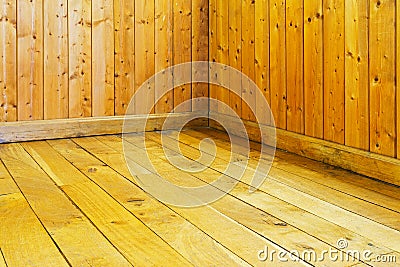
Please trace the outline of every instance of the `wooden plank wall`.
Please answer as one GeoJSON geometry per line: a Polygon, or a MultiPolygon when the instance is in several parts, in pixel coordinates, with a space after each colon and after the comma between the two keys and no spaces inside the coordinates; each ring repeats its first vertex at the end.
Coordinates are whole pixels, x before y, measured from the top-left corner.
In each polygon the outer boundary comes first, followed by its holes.
{"type": "MultiPolygon", "coordinates": [[[[208,0],[188,1],[184,0],[84,0],[0,0],[0,122],[5,122],[124,115],[135,91],[149,78],[155,73],[169,66],[194,60],[203,61],[208,60],[208,0]]],[[[158,103],[154,103],[158,92],[153,88],[149,90],[147,99],[136,103],[134,113],[141,114],[155,105],[153,112],[160,113],[168,112],[182,102],[196,96],[208,96],[208,85],[201,84],[194,86],[188,85],[177,89],[164,96],[158,103]]],[[[192,111],[192,106],[184,106],[180,111],[192,111]]],[[[190,80],[192,74],[190,68],[187,74],[190,80]]]]}
{"type": "MultiPolygon", "coordinates": [[[[228,36],[228,45],[229,64],[250,76],[255,81],[270,105],[278,128],[388,156],[400,158],[400,70],[400,2],[393,0],[277,0],[229,1],[229,15],[220,16],[225,5],[218,4],[221,0],[213,0],[211,16],[211,37],[216,43],[211,42],[210,51],[211,60],[219,61],[225,57],[218,57],[221,47],[217,40],[224,39],[227,31],[217,25],[229,25],[228,36]]],[[[254,120],[248,108],[237,98],[230,96],[228,103],[243,119],[254,120]]],[[[257,115],[261,122],[269,122],[259,109],[257,115]]],[[[243,86],[242,95],[248,93],[243,86]]],[[[227,98],[219,96],[220,101],[227,98]]]]}

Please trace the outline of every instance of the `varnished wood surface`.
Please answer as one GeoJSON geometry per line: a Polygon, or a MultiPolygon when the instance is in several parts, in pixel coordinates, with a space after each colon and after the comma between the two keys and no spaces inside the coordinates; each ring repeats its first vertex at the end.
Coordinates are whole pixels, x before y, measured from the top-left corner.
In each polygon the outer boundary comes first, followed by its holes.
{"type": "MultiPolygon", "coordinates": [[[[145,149],[160,175],[177,185],[200,186],[208,184],[223,175],[226,182],[241,178],[234,172],[224,172],[231,156],[229,138],[222,132],[203,128],[179,133],[171,131],[162,139],[160,132],[147,132],[145,147],[136,134],[125,138],[125,149],[132,151],[124,159],[121,135],[114,135],[0,145],[0,216],[2,223],[0,229],[0,266],[221,266],[353,266],[397,266],[392,263],[368,262],[350,257],[350,261],[316,261],[299,256],[294,262],[260,261],[257,254],[267,246],[270,250],[295,251],[314,250],[319,256],[323,251],[338,249],[337,241],[342,238],[348,239],[348,246],[337,254],[345,257],[353,250],[370,250],[375,261],[378,255],[393,255],[400,261],[400,188],[392,186],[278,150],[269,177],[255,193],[249,193],[249,184],[259,156],[259,144],[253,143],[246,172],[238,184],[221,199],[205,206],[196,208],[181,208],[164,204],[143,191],[138,181],[154,174],[144,160],[136,155],[145,149]],[[210,145],[199,146],[201,139],[212,137],[216,146],[216,156],[211,165],[202,172],[188,173],[171,165],[162,149],[178,156],[178,148],[173,146],[174,140],[179,140],[180,152],[194,165],[199,156],[213,154],[210,145]],[[133,175],[128,170],[126,160],[130,164],[133,175]]],[[[244,164],[240,155],[234,154],[235,164],[244,164]]],[[[262,158],[265,164],[271,158],[262,158]]]]}

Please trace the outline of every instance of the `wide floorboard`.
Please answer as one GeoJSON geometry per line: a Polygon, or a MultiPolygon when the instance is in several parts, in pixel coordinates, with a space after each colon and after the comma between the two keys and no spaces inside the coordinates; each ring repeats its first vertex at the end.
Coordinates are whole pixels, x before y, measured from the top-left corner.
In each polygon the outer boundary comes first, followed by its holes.
{"type": "Polygon", "coordinates": [[[400,266],[400,188],[285,152],[277,150],[274,158],[260,154],[260,145],[252,142],[249,156],[232,153],[229,138],[225,133],[207,128],[200,128],[174,132],[147,132],[143,144],[141,135],[128,135],[123,139],[118,135],[7,144],[0,146],[0,267],[7,266],[400,266]],[[182,187],[208,187],[211,192],[222,192],[223,197],[204,206],[190,208],[162,203],[143,189],[143,181],[153,181],[156,176],[182,187]],[[254,192],[249,188],[258,163],[272,165],[269,175],[260,188],[254,192]],[[233,162],[238,169],[245,169],[243,175],[226,167],[233,162]],[[224,193],[227,184],[235,185],[232,190],[224,193]],[[211,137],[214,143],[203,141],[211,137]],[[221,178],[224,183],[213,183],[221,178]],[[176,167],[172,163],[185,167],[176,167]]]}

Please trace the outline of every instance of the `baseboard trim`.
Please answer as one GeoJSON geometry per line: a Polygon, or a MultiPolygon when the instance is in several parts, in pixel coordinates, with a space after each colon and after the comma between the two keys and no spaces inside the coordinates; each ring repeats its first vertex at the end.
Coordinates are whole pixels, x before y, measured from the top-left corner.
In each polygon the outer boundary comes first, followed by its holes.
{"type": "MultiPolygon", "coordinates": [[[[143,125],[146,124],[145,131],[161,130],[163,126],[164,122],[167,117],[177,125],[181,122],[194,117],[192,112],[184,113],[154,114],[148,116],[140,115],[118,116],[108,117],[65,119],[37,121],[10,122],[0,123],[0,143],[6,143],[55,139],[114,134],[121,134],[123,130],[123,125],[126,120],[128,126],[126,129],[127,132],[143,132],[143,125]]],[[[188,125],[189,127],[198,126],[208,126],[207,114],[196,113],[196,117],[203,117],[192,121],[188,125]]],[[[174,123],[169,124],[170,128],[165,130],[174,130],[174,123]]]]}
{"type": "MultiPolygon", "coordinates": [[[[276,138],[277,148],[302,156],[348,170],[366,176],[392,184],[400,186],[400,160],[368,152],[358,149],[339,144],[310,137],[280,129],[276,129],[276,138]]],[[[250,121],[243,121],[249,138],[254,141],[261,142],[260,133],[258,124],[250,121]]],[[[229,116],[221,114],[213,114],[213,117],[217,118],[225,123],[231,123],[231,125],[237,123],[229,116]]],[[[260,126],[267,135],[271,133],[274,129],[269,126],[260,126]]],[[[220,125],[210,120],[210,128],[221,129],[220,125]]],[[[234,129],[240,129],[240,127],[233,126],[234,129]]],[[[266,141],[272,138],[265,138],[266,141]]]]}

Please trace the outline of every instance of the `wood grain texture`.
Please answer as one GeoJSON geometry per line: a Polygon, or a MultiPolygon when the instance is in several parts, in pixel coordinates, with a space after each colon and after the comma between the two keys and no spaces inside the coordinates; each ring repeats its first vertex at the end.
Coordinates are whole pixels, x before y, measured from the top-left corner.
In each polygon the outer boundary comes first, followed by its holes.
{"type": "Polygon", "coordinates": [[[44,119],[60,119],[69,117],[68,66],[68,59],[69,55],[68,50],[68,9],[67,0],[57,0],[53,1],[44,1],[44,14],[48,15],[43,16],[44,20],[44,68],[44,119]]]}
{"type": "Polygon", "coordinates": [[[92,65],[92,53],[91,49],[92,43],[92,33],[91,29],[92,21],[91,10],[92,0],[69,0],[68,4],[69,24],[68,28],[69,40],[69,115],[71,118],[84,117],[90,117],[92,114],[92,75],[91,71],[92,65]]]}
{"type": "Polygon", "coordinates": [[[287,130],[299,133],[304,134],[305,130],[304,111],[304,85],[303,81],[304,75],[304,47],[303,37],[304,19],[303,21],[304,11],[302,1],[292,0],[286,0],[286,46],[287,68],[286,72],[287,78],[287,130]]]}
{"type": "Polygon", "coordinates": [[[179,122],[187,120],[193,116],[202,117],[188,124],[189,127],[204,127],[208,125],[208,119],[204,118],[208,113],[206,112],[198,112],[198,114],[185,113],[167,114],[151,114],[148,116],[135,116],[137,115],[104,117],[85,118],[63,119],[46,121],[20,122],[12,122],[4,124],[0,124],[0,143],[20,142],[27,141],[40,140],[86,136],[91,136],[113,134],[120,134],[124,131],[128,133],[133,132],[138,132],[160,130],[168,130],[170,127],[162,126],[168,115],[172,123],[171,128],[174,129],[179,122]]]}
{"type": "MultiPolygon", "coordinates": [[[[201,61],[209,61],[209,0],[193,0],[192,3],[192,62],[201,61]]],[[[192,83],[192,95],[193,101],[192,110],[195,111],[208,110],[209,106],[204,106],[197,101],[196,102],[196,98],[209,96],[209,85],[204,83],[192,83]]],[[[194,68],[192,70],[192,80],[196,80],[198,70],[194,68]]]]}
{"type": "Polygon", "coordinates": [[[0,91],[1,95],[0,100],[0,122],[17,121],[17,52],[16,48],[17,44],[17,31],[16,27],[17,23],[17,11],[16,0],[2,0],[0,3],[0,91]]]}
{"type": "Polygon", "coordinates": [[[55,150],[51,148],[49,144],[43,142],[31,146],[30,152],[33,154],[38,164],[61,189],[64,193],[87,217],[102,235],[107,238],[131,265],[159,265],[167,261],[173,265],[188,264],[187,260],[178,253],[150,229],[144,225],[141,221],[128,211],[106,192],[77,169],[61,155],[55,150]],[[48,159],[52,159],[50,163],[48,159]]]}
{"type": "MultiPolygon", "coordinates": [[[[229,66],[237,70],[241,70],[242,62],[242,7],[241,0],[232,0],[228,1],[229,11],[229,37],[228,35],[229,43],[229,66]]],[[[240,117],[242,116],[242,107],[241,94],[242,96],[241,80],[237,81],[230,76],[231,88],[235,85],[241,84],[238,91],[231,91],[229,94],[229,105],[232,110],[240,117]]]]}
{"type": "Polygon", "coordinates": [[[18,50],[18,59],[17,63],[18,69],[18,120],[39,120],[43,119],[43,69],[43,0],[34,1],[26,0],[22,0],[18,2],[17,22],[18,50]]]}
{"type": "MultiPolygon", "coordinates": [[[[218,49],[217,38],[218,34],[217,31],[217,0],[209,0],[209,61],[213,63],[217,63],[217,55],[218,49]]],[[[218,105],[216,104],[218,87],[216,84],[217,80],[218,80],[217,71],[214,65],[211,65],[209,73],[210,81],[210,107],[209,107],[211,111],[218,111],[218,105]]]]}
{"type": "Polygon", "coordinates": [[[397,35],[396,44],[397,49],[396,60],[396,71],[397,69],[396,76],[397,79],[396,82],[397,87],[396,88],[397,94],[396,98],[397,106],[397,137],[396,141],[397,151],[397,158],[400,159],[400,139],[399,141],[400,135],[400,90],[399,86],[400,82],[400,49],[398,49],[400,46],[400,4],[396,4],[396,37],[397,35]]]}
{"type": "MultiPolygon", "coordinates": [[[[349,231],[354,233],[357,232],[363,232],[369,237],[373,236],[366,228],[373,229],[375,224],[381,233],[391,234],[397,234],[393,229],[397,228],[395,220],[391,220],[385,221],[384,225],[390,225],[390,227],[380,225],[373,221],[366,220],[355,212],[353,214],[345,212],[341,215],[348,218],[336,219],[331,213],[336,209],[338,213],[341,208],[333,207],[329,204],[317,201],[312,198],[308,199],[314,204],[308,205],[301,204],[309,202],[305,200],[308,196],[301,194],[295,192],[300,189],[295,185],[291,188],[286,187],[287,184],[281,181],[278,182],[278,179],[286,177],[294,179],[294,175],[288,174],[283,172],[278,175],[279,171],[274,171],[271,175],[271,179],[270,184],[273,189],[269,188],[269,185],[265,184],[261,186],[261,190],[283,200],[289,200],[289,203],[295,203],[304,210],[315,216],[323,214],[325,222],[329,222],[324,229],[329,229],[329,224],[335,224],[336,221],[340,221],[340,228],[345,232],[349,231]],[[357,224],[347,222],[356,221],[365,226],[364,230],[357,229],[357,224]],[[323,211],[316,211],[316,206],[320,207],[324,206],[323,211]]],[[[218,143],[218,151],[214,163],[218,161],[219,163],[208,166],[207,174],[194,174],[192,175],[206,182],[212,181],[223,173],[227,175],[224,178],[230,179],[235,178],[239,180],[236,172],[224,172],[227,164],[227,159],[231,157],[230,144],[228,140],[228,150],[222,149],[218,143]]],[[[242,200],[246,198],[242,193],[247,191],[247,186],[250,182],[251,175],[244,175],[243,180],[244,185],[239,183],[231,193],[234,196],[242,200]]],[[[185,144],[180,144],[181,153],[185,155],[190,159],[197,159],[196,154],[198,147],[198,142],[194,143],[195,149],[185,144]]],[[[163,141],[161,144],[155,133],[150,133],[150,138],[159,144],[159,150],[172,148],[170,149],[177,152],[175,145],[175,149],[170,146],[168,142],[163,141]]],[[[378,246],[372,248],[377,251],[390,251],[390,247],[396,248],[398,246],[393,241],[383,250],[378,246]]],[[[251,225],[249,229],[254,229],[255,224],[248,223],[248,219],[242,220],[234,215],[236,221],[245,225],[251,225]]],[[[257,159],[249,163],[252,167],[247,166],[249,174],[253,172],[250,169],[258,164],[257,159]]],[[[373,238],[381,243],[385,243],[385,239],[379,234],[373,238]]],[[[382,215],[388,212],[380,209],[374,211],[382,215]]],[[[358,235],[357,239],[363,239],[363,246],[367,246],[366,240],[362,237],[358,235]]],[[[186,135],[179,134],[179,139],[186,140],[186,135]]],[[[242,214],[246,214],[246,208],[241,207],[242,214]]],[[[206,153],[210,153],[209,149],[205,148],[201,150],[206,153]]],[[[238,203],[229,205],[228,206],[236,207],[241,204],[238,203]]],[[[171,133],[173,139],[177,138],[175,133],[171,133]]],[[[208,137],[216,138],[213,132],[208,137]]],[[[225,201],[229,202],[229,196],[225,196],[225,201]]],[[[216,201],[222,205],[223,200],[216,201]]],[[[398,214],[392,213],[393,216],[398,217],[398,214]]],[[[261,199],[269,196],[260,196],[261,199]]],[[[213,207],[217,206],[222,207],[216,203],[213,207]]],[[[152,150],[155,150],[153,144],[152,145],[152,150]]],[[[272,238],[272,233],[268,236],[272,238]]],[[[191,179],[187,176],[186,180],[191,179]]],[[[334,203],[338,206],[341,204],[334,203]]],[[[247,218],[252,216],[244,216],[247,218]]],[[[323,199],[323,196],[318,199],[323,199]]],[[[226,208],[221,210],[226,211],[226,208]]],[[[279,205],[281,207],[286,205],[279,205]]],[[[337,266],[341,266],[339,263],[337,266]]]]}
{"type": "Polygon", "coordinates": [[[270,80],[269,66],[270,62],[269,57],[269,53],[270,49],[269,44],[269,22],[269,0],[261,0],[255,2],[255,81],[257,86],[261,91],[264,98],[256,97],[256,115],[259,123],[264,124],[271,124],[271,111],[262,108],[267,102],[270,106],[271,101],[270,80]],[[260,104],[263,103],[264,105],[260,104]]]}
{"type": "Polygon", "coordinates": [[[156,0],[155,5],[155,72],[159,73],[155,85],[155,96],[156,100],[159,99],[155,107],[155,113],[167,113],[173,111],[174,104],[174,100],[172,80],[171,72],[163,71],[167,68],[172,66],[173,62],[173,0],[156,0]]]}
{"type": "MultiPolygon", "coordinates": [[[[15,266],[56,264],[61,265],[126,265],[116,256],[122,254],[134,265],[178,265],[265,266],[254,255],[254,247],[273,249],[284,252],[310,250],[317,254],[336,249],[338,239],[346,237],[349,247],[338,252],[338,257],[348,258],[352,266],[357,263],[353,251],[369,250],[376,267],[397,266],[386,263],[379,264],[374,255],[394,255],[399,258],[399,188],[363,177],[350,172],[283,151],[278,151],[267,181],[255,193],[249,193],[249,185],[256,165],[269,162],[269,156],[259,160],[260,144],[251,142],[250,154],[245,156],[231,152],[231,143],[226,133],[204,128],[182,132],[168,131],[161,140],[161,133],[154,132],[146,134],[146,146],[141,141],[142,135],[125,136],[124,143],[129,152],[125,159],[123,141],[119,135],[34,142],[0,146],[0,199],[1,203],[0,256],[7,264],[15,266]],[[133,173],[140,179],[149,177],[147,160],[136,155],[146,152],[154,165],[162,171],[163,176],[177,184],[186,184],[190,187],[208,185],[222,176],[229,183],[236,183],[236,187],[219,200],[197,208],[182,208],[163,204],[149,195],[139,186],[136,177],[130,174],[125,161],[134,164],[133,173]],[[185,155],[193,167],[198,155],[212,155],[215,161],[202,172],[190,173],[175,168],[164,155],[166,151],[185,155]],[[226,166],[234,156],[236,166],[243,166],[244,157],[248,163],[244,177],[239,177],[237,172],[226,171],[226,166]],[[212,138],[215,143],[198,145],[205,138],[212,138]],[[54,262],[54,254],[69,262],[54,262]],[[27,216],[21,212],[23,206],[29,211],[27,216]],[[100,242],[92,244],[97,235],[100,242]],[[108,246],[101,242],[107,238],[108,246]],[[91,257],[104,252],[103,256],[91,257]],[[37,225],[31,224],[33,218],[37,225]]],[[[360,162],[366,166],[374,165],[383,170],[382,162],[370,162],[371,158],[387,159],[393,163],[399,161],[330,142],[319,140],[283,130],[277,130],[288,137],[299,137],[305,140],[288,139],[286,145],[293,148],[300,147],[308,153],[325,153],[328,159],[347,160],[363,155],[371,157],[360,162]],[[346,148],[342,152],[319,147],[329,144],[336,149],[346,148]],[[308,140],[314,140],[311,144],[305,144],[308,140]]],[[[318,263],[304,256],[306,266],[344,266],[342,261],[322,260],[318,263]]],[[[247,122],[247,126],[259,128],[255,122],[247,122]]],[[[299,260],[292,254],[290,260],[299,260]]],[[[273,266],[286,266],[286,263],[277,264],[273,266]]]]}
{"type": "MultiPolygon", "coordinates": [[[[216,13],[217,21],[217,62],[223,65],[229,65],[229,12],[228,5],[223,1],[218,0],[217,3],[217,15],[216,13]]],[[[217,87],[216,97],[218,101],[217,105],[217,109],[219,113],[225,114],[229,114],[228,108],[229,106],[229,92],[223,85],[228,86],[230,77],[229,73],[225,67],[221,67],[223,68],[218,68],[216,75],[217,75],[218,83],[222,85],[217,87]]]]}
{"type": "MultiPolygon", "coordinates": [[[[192,52],[191,48],[192,38],[192,0],[173,0],[173,51],[174,49],[173,58],[173,64],[175,65],[185,63],[190,63],[192,59],[192,52]]],[[[192,72],[191,68],[188,66],[185,70],[180,73],[174,73],[174,107],[176,112],[187,112],[192,110],[192,106],[190,102],[185,101],[192,99],[192,87],[190,83],[182,86],[176,87],[175,85],[180,81],[187,81],[191,80],[192,72]]]]}
{"type": "Polygon", "coordinates": [[[311,1],[304,1],[304,105],[305,135],[323,139],[324,129],[323,123],[324,119],[324,104],[323,75],[323,36],[322,1],[318,0],[311,1]]]}
{"type": "MultiPolygon", "coordinates": [[[[248,76],[252,81],[255,81],[255,1],[249,0],[243,0],[242,3],[242,67],[241,69],[244,75],[248,76]]],[[[242,118],[248,120],[255,121],[256,103],[256,93],[253,91],[255,90],[248,81],[242,79],[242,118]]]]}
{"type": "Polygon", "coordinates": [[[6,164],[10,172],[35,213],[40,219],[46,230],[51,233],[52,238],[68,261],[72,266],[108,265],[130,266],[129,262],[126,260],[92,224],[85,216],[56,185],[33,159],[41,160],[40,155],[51,148],[45,142],[40,143],[26,143],[22,145],[14,144],[2,147],[3,162],[6,164]],[[47,204],[52,202],[52,206],[47,204]]]}
{"type": "Polygon", "coordinates": [[[115,115],[125,115],[134,93],[135,83],[134,85],[135,75],[135,6],[134,1],[126,0],[114,0],[114,7],[115,51],[115,115]]]}
{"type": "Polygon", "coordinates": [[[92,114],[95,116],[113,116],[115,112],[114,111],[114,39],[109,37],[114,36],[113,13],[113,0],[97,0],[92,2],[92,83],[92,93],[93,99],[92,114]]]}
{"type": "MultiPolygon", "coordinates": [[[[399,175],[400,171],[400,161],[391,157],[380,155],[328,141],[318,139],[279,129],[276,129],[277,143],[277,148],[305,157],[345,169],[369,177],[392,184],[400,185],[399,175]],[[376,168],[371,168],[371,166],[376,166],[376,168]]],[[[247,121],[245,125],[250,140],[260,142],[259,126],[253,122],[247,121]]],[[[240,127],[228,115],[216,115],[219,120],[224,121],[234,129],[232,133],[241,134],[239,131],[240,127]]],[[[266,134],[270,134],[275,130],[266,126],[262,126],[266,134]]],[[[212,122],[210,124],[211,128],[222,130],[219,126],[212,122]]]]}
{"type": "MultiPolygon", "coordinates": [[[[141,190],[136,181],[130,174],[127,175],[128,179],[126,179],[120,175],[126,167],[125,161],[121,158],[122,146],[122,139],[115,136],[109,136],[107,137],[90,138],[74,140],[75,143],[66,141],[56,141],[51,144],[55,144],[56,149],[78,168],[84,172],[123,205],[128,210],[161,237],[177,251],[186,258],[194,265],[206,265],[211,264],[230,265],[234,265],[237,260],[237,256],[230,251],[219,245],[210,237],[182,217],[177,215],[173,210],[150,196],[141,190]],[[97,173],[91,173],[86,170],[95,164],[99,166],[97,173]],[[91,155],[82,149],[89,149],[93,154],[91,155]],[[105,162],[108,166],[100,167],[105,162]],[[77,147],[76,142],[84,148],[77,147]]],[[[144,174],[149,172],[143,168],[138,173],[144,174]]],[[[134,149],[132,145],[128,147],[134,149]]]]}
{"type": "Polygon", "coordinates": [[[0,229],[0,262],[4,261],[10,266],[41,266],[45,263],[58,266],[69,266],[44,228],[27,201],[3,163],[5,161],[15,169],[24,170],[23,164],[16,164],[17,158],[14,153],[11,154],[3,153],[9,149],[2,145],[0,157],[1,162],[0,165],[0,217],[2,221],[0,229]],[[13,161],[14,165],[5,159],[6,154],[10,157],[9,160],[13,161]],[[36,251],[36,253],[31,252],[36,251]]]}
{"type": "Polygon", "coordinates": [[[324,139],[342,144],[344,144],[344,106],[345,82],[344,77],[345,73],[344,54],[344,32],[345,34],[344,17],[345,13],[343,1],[333,0],[324,0],[323,4],[324,10],[324,96],[324,139]]]}
{"type": "Polygon", "coordinates": [[[0,248],[0,266],[3,267],[7,267],[3,254],[0,248]]]}
{"type": "Polygon", "coordinates": [[[135,114],[148,114],[152,109],[154,105],[154,96],[155,94],[154,87],[147,83],[145,83],[154,73],[154,45],[154,0],[144,0],[142,1],[135,1],[136,22],[135,25],[135,43],[135,93],[141,87],[143,86],[143,90],[146,90],[146,99],[135,100],[135,114]]]}
{"type": "Polygon", "coordinates": [[[353,0],[345,2],[345,21],[346,25],[345,32],[345,68],[346,74],[345,91],[346,95],[345,102],[345,144],[352,147],[369,150],[369,81],[369,54],[368,47],[369,43],[368,38],[369,33],[368,30],[369,25],[368,18],[369,14],[367,1],[362,1],[353,0]]]}
{"type": "Polygon", "coordinates": [[[54,266],[70,266],[63,257],[45,230],[25,199],[21,192],[16,194],[8,195],[1,198],[2,204],[0,207],[0,217],[2,221],[2,226],[0,231],[1,249],[8,266],[41,266],[45,263],[54,266]],[[40,246],[40,250],[36,249],[40,246]],[[34,251],[37,253],[32,253],[34,251]]]}
{"type": "Polygon", "coordinates": [[[372,0],[370,6],[370,74],[370,133],[370,146],[372,152],[394,157],[396,153],[396,124],[394,111],[396,106],[395,92],[395,51],[396,47],[395,38],[395,5],[394,1],[382,0],[372,0]]]}
{"type": "Polygon", "coordinates": [[[270,69],[271,103],[271,108],[274,116],[276,128],[286,129],[287,125],[287,96],[286,73],[286,53],[285,14],[285,0],[271,0],[270,3],[270,69]]]}

